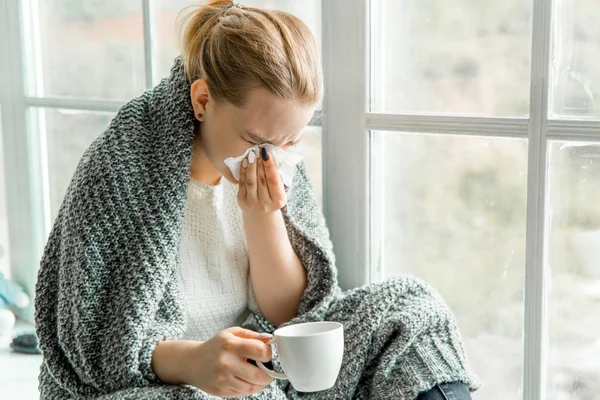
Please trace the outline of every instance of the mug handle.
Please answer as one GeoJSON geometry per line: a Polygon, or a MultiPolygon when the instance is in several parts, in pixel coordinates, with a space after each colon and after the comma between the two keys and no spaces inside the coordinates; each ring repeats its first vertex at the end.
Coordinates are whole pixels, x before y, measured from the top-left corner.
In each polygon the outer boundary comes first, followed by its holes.
{"type": "MultiPolygon", "coordinates": [[[[286,375],[269,369],[266,367],[264,365],[261,361],[257,360],[255,360],[260,369],[261,369],[271,377],[275,379],[288,379],[286,375]]],[[[269,340],[266,344],[270,346],[271,344],[275,343],[275,339],[273,336],[273,338],[269,340]]]]}

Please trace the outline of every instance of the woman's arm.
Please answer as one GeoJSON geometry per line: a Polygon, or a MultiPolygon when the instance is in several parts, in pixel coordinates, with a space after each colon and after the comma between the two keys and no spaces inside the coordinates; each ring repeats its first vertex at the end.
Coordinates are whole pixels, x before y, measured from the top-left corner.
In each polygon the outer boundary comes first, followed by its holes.
{"type": "Polygon", "coordinates": [[[162,382],[173,385],[180,385],[189,384],[187,376],[189,369],[189,355],[196,353],[196,348],[204,342],[184,340],[166,340],[158,343],[153,352],[151,364],[153,370],[162,382]]]}
{"type": "Polygon", "coordinates": [[[251,281],[257,303],[265,318],[277,326],[294,318],[297,314],[300,301],[307,284],[306,270],[293,249],[288,236],[284,220],[280,210],[285,204],[287,199],[283,184],[270,154],[264,149],[254,163],[244,162],[241,169],[238,201],[242,209],[244,226],[248,247],[251,281]]]}
{"type": "Polygon", "coordinates": [[[250,272],[252,285],[257,303],[264,316],[276,326],[288,321],[297,315],[299,303],[306,287],[306,271],[292,247],[288,236],[281,210],[268,213],[244,213],[244,226],[247,239],[250,264],[250,272]]]}

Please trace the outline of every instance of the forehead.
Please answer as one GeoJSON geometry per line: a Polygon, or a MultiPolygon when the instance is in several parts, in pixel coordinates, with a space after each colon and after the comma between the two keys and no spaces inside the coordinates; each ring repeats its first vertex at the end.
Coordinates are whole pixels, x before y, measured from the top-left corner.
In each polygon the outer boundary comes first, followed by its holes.
{"type": "Polygon", "coordinates": [[[274,141],[288,139],[292,139],[299,136],[312,117],[315,107],[304,105],[294,101],[286,100],[277,97],[265,89],[262,88],[251,91],[244,106],[238,109],[239,113],[239,121],[245,131],[251,132],[259,135],[268,140],[274,141]]]}

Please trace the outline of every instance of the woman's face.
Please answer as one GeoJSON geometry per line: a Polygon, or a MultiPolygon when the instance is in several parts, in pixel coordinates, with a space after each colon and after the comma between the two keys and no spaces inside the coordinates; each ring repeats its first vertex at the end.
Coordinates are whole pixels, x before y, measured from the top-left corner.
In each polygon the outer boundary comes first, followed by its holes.
{"type": "Polygon", "coordinates": [[[220,174],[233,183],[238,183],[224,162],[225,158],[241,156],[251,146],[267,143],[286,149],[295,144],[300,140],[303,130],[309,122],[314,112],[314,106],[305,106],[292,101],[282,100],[265,89],[259,88],[251,90],[244,106],[238,107],[226,101],[216,103],[210,95],[205,80],[198,80],[193,83],[191,96],[196,118],[202,114],[199,130],[199,140],[204,153],[220,174]]]}

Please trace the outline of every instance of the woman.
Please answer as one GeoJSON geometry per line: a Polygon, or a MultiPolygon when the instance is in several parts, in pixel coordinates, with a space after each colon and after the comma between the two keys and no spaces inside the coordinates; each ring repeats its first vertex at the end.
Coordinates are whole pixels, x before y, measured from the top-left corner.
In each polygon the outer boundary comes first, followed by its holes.
{"type": "Polygon", "coordinates": [[[169,78],[123,107],[107,129],[84,153],[61,207],[42,258],[36,289],[35,312],[36,328],[44,358],[40,373],[41,399],[196,399],[246,396],[251,399],[470,399],[469,392],[480,386],[467,363],[456,322],[447,306],[432,288],[416,278],[403,277],[342,292],[338,286],[331,241],[302,163],[297,164],[288,189],[277,167],[289,156],[322,96],[322,79],[314,39],[305,24],[288,13],[247,7],[228,1],[218,0],[194,10],[185,25],[181,58],[176,59],[169,78]],[[287,381],[274,381],[254,364],[254,360],[270,361],[272,354],[265,342],[276,327],[317,320],[341,321],[345,328],[345,358],[335,387],[323,392],[297,393],[287,381]],[[246,154],[239,167],[227,162],[246,154]]]}

